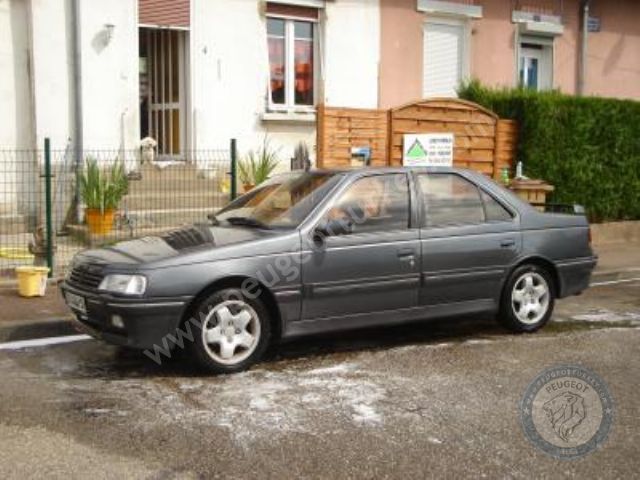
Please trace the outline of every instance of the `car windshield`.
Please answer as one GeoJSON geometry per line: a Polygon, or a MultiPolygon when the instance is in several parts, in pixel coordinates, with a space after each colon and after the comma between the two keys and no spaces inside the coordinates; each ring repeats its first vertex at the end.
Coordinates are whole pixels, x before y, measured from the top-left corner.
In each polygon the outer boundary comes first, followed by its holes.
{"type": "Polygon", "coordinates": [[[293,172],[276,176],[232,202],[215,215],[217,221],[225,221],[231,224],[260,228],[296,228],[309,214],[336,184],[341,175],[333,172],[293,172]]]}

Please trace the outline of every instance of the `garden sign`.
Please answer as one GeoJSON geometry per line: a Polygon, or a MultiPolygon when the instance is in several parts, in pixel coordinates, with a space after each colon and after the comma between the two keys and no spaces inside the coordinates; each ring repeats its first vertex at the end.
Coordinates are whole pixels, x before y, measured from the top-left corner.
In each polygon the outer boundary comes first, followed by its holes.
{"type": "Polygon", "coordinates": [[[438,133],[436,134],[404,134],[403,145],[403,166],[409,166],[450,167],[453,165],[454,133],[438,133]]]}

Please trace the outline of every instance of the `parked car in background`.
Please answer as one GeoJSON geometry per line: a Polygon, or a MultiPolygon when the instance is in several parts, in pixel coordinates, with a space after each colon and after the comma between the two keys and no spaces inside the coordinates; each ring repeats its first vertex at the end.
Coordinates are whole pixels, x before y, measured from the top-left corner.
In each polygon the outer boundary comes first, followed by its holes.
{"type": "Polygon", "coordinates": [[[208,224],[188,226],[162,235],[122,242],[110,247],[84,251],[76,256],[69,276],[62,283],[64,298],[82,326],[96,337],[117,345],[168,352],[172,343],[183,344],[203,366],[215,372],[238,372],[258,361],[270,343],[309,334],[472,314],[495,314],[504,325],[515,332],[534,332],[550,319],[557,298],[578,294],[587,288],[596,260],[591,248],[588,222],[584,215],[542,213],[481,174],[456,168],[386,168],[353,170],[294,172],[277,176],[222,208],[208,224]]]}

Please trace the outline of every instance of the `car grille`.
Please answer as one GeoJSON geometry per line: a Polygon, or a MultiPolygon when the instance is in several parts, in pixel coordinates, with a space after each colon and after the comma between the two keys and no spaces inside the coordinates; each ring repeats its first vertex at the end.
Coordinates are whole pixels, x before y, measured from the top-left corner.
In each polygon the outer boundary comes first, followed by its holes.
{"type": "Polygon", "coordinates": [[[73,285],[82,288],[97,289],[104,277],[102,265],[84,264],[80,264],[73,268],[68,278],[68,282],[73,285]]]}

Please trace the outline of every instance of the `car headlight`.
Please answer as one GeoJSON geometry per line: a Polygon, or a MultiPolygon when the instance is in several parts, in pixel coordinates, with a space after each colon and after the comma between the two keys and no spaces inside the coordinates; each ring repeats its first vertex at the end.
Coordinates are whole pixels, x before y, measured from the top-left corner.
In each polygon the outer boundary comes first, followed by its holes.
{"type": "Polygon", "coordinates": [[[146,277],[139,275],[113,274],[108,274],[101,282],[98,288],[104,291],[129,295],[142,295],[145,291],[147,282],[146,277]]]}

